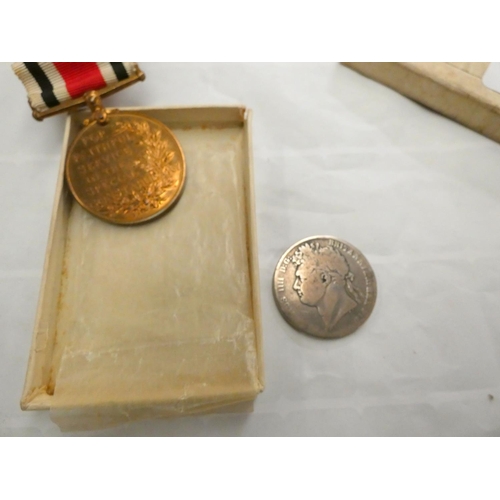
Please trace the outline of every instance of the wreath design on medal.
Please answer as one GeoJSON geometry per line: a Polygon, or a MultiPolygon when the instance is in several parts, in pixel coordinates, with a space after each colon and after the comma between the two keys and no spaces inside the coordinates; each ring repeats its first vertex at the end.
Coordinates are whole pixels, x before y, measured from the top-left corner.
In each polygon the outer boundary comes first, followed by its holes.
{"type": "Polygon", "coordinates": [[[293,289],[297,294],[301,303],[310,307],[315,307],[321,317],[326,328],[330,330],[348,313],[362,303],[362,297],[360,292],[354,285],[354,276],[344,255],[337,249],[329,245],[323,247],[317,242],[303,244],[296,250],[291,259],[296,269],[293,289]]]}
{"type": "Polygon", "coordinates": [[[108,198],[97,207],[102,214],[107,216],[126,215],[132,215],[137,216],[164,206],[172,197],[172,192],[179,184],[181,173],[181,166],[176,153],[170,145],[169,141],[163,137],[161,131],[153,127],[145,120],[139,121],[116,121],[116,136],[127,132],[136,138],[134,146],[138,146],[142,152],[141,158],[133,160],[132,169],[128,168],[122,173],[130,179],[131,190],[116,189],[110,192],[108,198]],[[141,173],[137,174],[138,169],[141,173]]]}

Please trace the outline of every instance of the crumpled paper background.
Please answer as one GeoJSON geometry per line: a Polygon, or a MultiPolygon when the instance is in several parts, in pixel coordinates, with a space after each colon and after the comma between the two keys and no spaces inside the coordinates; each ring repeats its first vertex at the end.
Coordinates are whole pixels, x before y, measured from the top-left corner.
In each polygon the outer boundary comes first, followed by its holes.
{"type": "MultiPolygon", "coordinates": [[[[254,110],[254,155],[266,374],[266,387],[250,415],[216,415],[140,422],[93,434],[118,435],[500,435],[500,313],[500,145],[426,109],[338,64],[141,64],[148,80],[107,100],[107,105],[138,106],[197,104],[244,104],[254,110]],[[330,234],[351,242],[365,254],[376,272],[379,296],[372,316],[360,330],[345,339],[327,341],[306,337],[290,328],[275,309],[271,289],[272,271],[281,254],[297,240],[315,234],[330,234]]],[[[0,319],[0,435],[59,435],[47,412],[21,413],[18,405],[28,358],[57,172],[64,119],[58,116],[41,124],[32,120],[23,89],[7,65],[0,66],[0,79],[7,99],[0,104],[3,117],[0,138],[0,319]]]]}

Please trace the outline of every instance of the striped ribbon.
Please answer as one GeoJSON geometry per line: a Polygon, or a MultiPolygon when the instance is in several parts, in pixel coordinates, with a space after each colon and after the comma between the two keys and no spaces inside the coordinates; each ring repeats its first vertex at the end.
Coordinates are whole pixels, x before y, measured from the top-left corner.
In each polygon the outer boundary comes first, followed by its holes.
{"type": "Polygon", "coordinates": [[[13,63],[13,69],[26,88],[31,106],[38,111],[42,112],[63,103],[81,96],[86,92],[92,90],[98,90],[111,84],[128,78],[136,71],[137,65],[131,62],[85,62],[81,63],[69,62],[38,62],[13,63]]]}

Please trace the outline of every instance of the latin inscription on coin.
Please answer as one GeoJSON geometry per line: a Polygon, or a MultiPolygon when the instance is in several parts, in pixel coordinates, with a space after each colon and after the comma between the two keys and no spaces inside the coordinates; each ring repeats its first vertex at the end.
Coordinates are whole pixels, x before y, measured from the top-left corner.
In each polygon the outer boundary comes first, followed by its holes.
{"type": "Polygon", "coordinates": [[[340,338],[352,333],[368,319],[375,304],[377,291],[375,275],[369,263],[359,250],[344,241],[328,236],[318,236],[305,239],[292,246],[281,258],[275,270],[273,284],[274,297],[279,310],[288,323],[299,331],[322,338],[340,338]]]}
{"type": "Polygon", "coordinates": [[[70,148],[66,162],[66,177],[71,191],[78,202],[92,214],[106,221],[121,224],[132,224],[149,220],[166,210],[180,196],[185,178],[185,161],[181,147],[169,129],[159,121],[131,113],[120,112],[109,114],[109,122],[104,125],[93,123],[84,128],[78,135],[70,148]]]}

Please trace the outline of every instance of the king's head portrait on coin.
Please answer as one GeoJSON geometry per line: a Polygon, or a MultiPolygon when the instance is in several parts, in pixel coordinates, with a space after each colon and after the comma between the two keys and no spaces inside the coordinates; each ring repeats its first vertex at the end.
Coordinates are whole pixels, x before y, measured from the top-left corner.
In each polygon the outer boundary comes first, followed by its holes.
{"type": "Polygon", "coordinates": [[[354,277],[344,256],[335,248],[329,245],[322,246],[314,242],[301,245],[293,256],[292,261],[296,269],[293,287],[299,298],[301,303],[307,306],[316,308],[323,321],[326,328],[331,329],[348,313],[358,306],[361,302],[360,294],[353,284],[354,277]]]}

